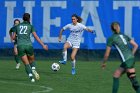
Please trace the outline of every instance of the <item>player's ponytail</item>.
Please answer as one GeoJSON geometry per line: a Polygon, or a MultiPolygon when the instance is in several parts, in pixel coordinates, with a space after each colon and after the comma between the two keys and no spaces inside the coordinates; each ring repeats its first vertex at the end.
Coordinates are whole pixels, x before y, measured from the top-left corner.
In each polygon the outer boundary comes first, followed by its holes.
{"type": "Polygon", "coordinates": [[[30,24],[30,14],[28,13],[24,13],[23,18],[23,20],[29,22],[30,24]]]}
{"type": "Polygon", "coordinates": [[[72,17],[76,17],[78,19],[77,22],[81,23],[82,22],[82,18],[79,16],[75,14],[73,14],[72,17]]]}

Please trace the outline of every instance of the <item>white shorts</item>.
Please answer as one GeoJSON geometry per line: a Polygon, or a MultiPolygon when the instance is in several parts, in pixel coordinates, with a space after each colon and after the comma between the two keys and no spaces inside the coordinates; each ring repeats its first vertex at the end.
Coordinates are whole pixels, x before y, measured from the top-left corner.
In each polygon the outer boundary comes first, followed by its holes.
{"type": "Polygon", "coordinates": [[[65,41],[68,42],[72,48],[80,48],[80,42],[69,40],[65,41]]]}

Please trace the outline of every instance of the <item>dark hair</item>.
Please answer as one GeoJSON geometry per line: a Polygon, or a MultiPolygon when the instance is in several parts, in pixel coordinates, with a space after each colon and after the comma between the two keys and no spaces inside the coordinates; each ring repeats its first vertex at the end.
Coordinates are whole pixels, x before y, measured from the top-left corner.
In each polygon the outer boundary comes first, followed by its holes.
{"type": "Polygon", "coordinates": [[[78,18],[77,22],[81,23],[82,22],[82,18],[79,16],[75,14],[73,14],[72,17],[76,17],[77,20],[78,18]]]}
{"type": "Polygon", "coordinates": [[[111,25],[111,30],[115,32],[116,32],[116,29],[114,29],[114,25],[119,25],[120,27],[120,23],[118,22],[112,22],[111,25]]]}
{"type": "Polygon", "coordinates": [[[15,19],[14,21],[14,25],[17,20],[20,24],[20,20],[19,19],[15,19]]]}
{"type": "Polygon", "coordinates": [[[24,13],[23,16],[23,20],[26,21],[30,22],[30,14],[28,13],[24,13]]]}

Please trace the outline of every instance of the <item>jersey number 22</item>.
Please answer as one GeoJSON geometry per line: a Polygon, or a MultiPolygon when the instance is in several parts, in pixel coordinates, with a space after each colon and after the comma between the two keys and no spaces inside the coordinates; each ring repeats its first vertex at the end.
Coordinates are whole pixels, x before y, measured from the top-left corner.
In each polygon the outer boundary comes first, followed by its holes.
{"type": "Polygon", "coordinates": [[[27,34],[27,26],[20,26],[20,34],[27,34]]]}

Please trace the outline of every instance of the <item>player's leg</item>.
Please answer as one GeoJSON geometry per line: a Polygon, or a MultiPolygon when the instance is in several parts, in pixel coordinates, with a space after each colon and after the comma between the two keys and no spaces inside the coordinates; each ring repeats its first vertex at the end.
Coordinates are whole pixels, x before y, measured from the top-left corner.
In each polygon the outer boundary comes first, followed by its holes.
{"type": "Polygon", "coordinates": [[[26,53],[29,61],[30,67],[31,65],[32,72],[37,80],[39,80],[40,77],[36,70],[36,67],[34,54],[34,50],[32,46],[28,46],[26,49],[26,53]]]}
{"type": "Polygon", "coordinates": [[[119,79],[121,75],[125,72],[125,69],[121,67],[120,67],[114,72],[113,76],[113,80],[112,93],[118,93],[119,83],[119,79]]]}
{"type": "Polygon", "coordinates": [[[25,66],[25,69],[28,75],[31,80],[31,82],[35,82],[35,80],[33,78],[32,72],[28,59],[27,55],[25,55],[21,57],[22,60],[25,66]]]}
{"type": "Polygon", "coordinates": [[[71,46],[70,42],[66,42],[64,45],[63,52],[62,51],[63,59],[62,61],[59,61],[59,63],[64,64],[66,64],[67,58],[67,49],[71,47],[71,46]]]}
{"type": "Polygon", "coordinates": [[[26,51],[26,47],[28,46],[19,46],[17,47],[18,51],[18,55],[22,58],[21,59],[25,66],[25,70],[31,80],[31,82],[35,82],[34,78],[33,77],[32,71],[30,66],[28,58],[25,52],[26,51]]]}
{"type": "Polygon", "coordinates": [[[16,69],[19,69],[20,65],[19,56],[18,57],[17,45],[15,43],[14,48],[14,56],[16,63],[16,69]]]}
{"type": "Polygon", "coordinates": [[[140,93],[140,86],[138,82],[136,77],[135,68],[130,68],[132,69],[127,69],[127,75],[131,82],[134,89],[135,89],[136,93],[140,93]]]}
{"type": "Polygon", "coordinates": [[[38,80],[39,80],[40,77],[36,70],[36,65],[34,55],[30,56],[28,56],[29,62],[33,73],[37,81],[38,80]]]}
{"type": "Polygon", "coordinates": [[[131,82],[134,89],[135,89],[136,93],[140,93],[140,86],[136,78],[135,68],[134,67],[135,63],[135,59],[133,58],[130,59],[125,62],[126,64],[127,70],[126,70],[128,78],[129,78],[131,82]]]}
{"type": "Polygon", "coordinates": [[[75,57],[77,53],[78,49],[79,48],[74,48],[73,47],[71,56],[72,64],[72,74],[74,75],[76,73],[75,68],[75,64],[76,62],[75,57]]]}

